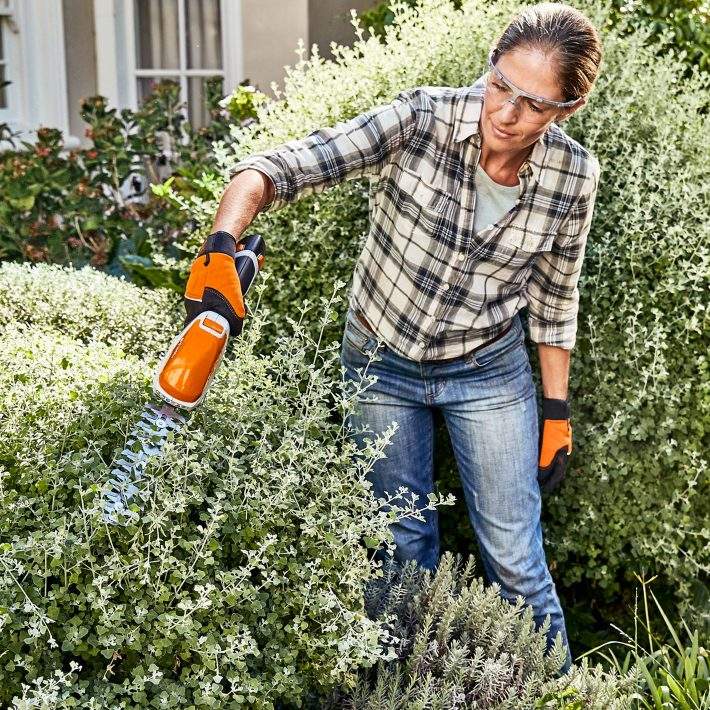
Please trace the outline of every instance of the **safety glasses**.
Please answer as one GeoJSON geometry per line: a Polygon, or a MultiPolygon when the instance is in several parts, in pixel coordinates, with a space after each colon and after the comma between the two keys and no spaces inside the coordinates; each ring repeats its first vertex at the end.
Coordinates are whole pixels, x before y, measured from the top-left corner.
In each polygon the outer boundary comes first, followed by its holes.
{"type": "Polygon", "coordinates": [[[495,66],[494,61],[495,50],[492,50],[488,58],[488,74],[486,82],[487,93],[492,101],[496,106],[501,106],[506,102],[511,102],[521,113],[521,119],[531,123],[543,124],[552,118],[557,110],[571,107],[579,102],[579,98],[565,102],[554,101],[523,91],[517,87],[495,66]],[[518,105],[518,100],[521,96],[524,100],[518,105]]]}

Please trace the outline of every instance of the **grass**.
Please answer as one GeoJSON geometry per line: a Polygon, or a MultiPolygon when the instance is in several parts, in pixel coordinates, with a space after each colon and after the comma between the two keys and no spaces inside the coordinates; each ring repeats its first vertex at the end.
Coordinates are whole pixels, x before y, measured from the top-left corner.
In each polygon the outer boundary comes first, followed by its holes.
{"type": "Polygon", "coordinates": [[[638,612],[638,598],[634,610],[634,633],[632,637],[616,626],[612,625],[622,636],[622,640],[609,641],[586,652],[583,656],[595,654],[620,673],[627,673],[634,665],[639,673],[643,686],[634,697],[637,708],[647,710],[708,710],[710,706],[710,652],[701,644],[700,633],[697,629],[691,630],[684,619],[680,620],[681,631],[671,622],[662,605],[649,586],[657,577],[646,580],[636,575],[641,587],[643,604],[642,617],[638,612]],[[652,612],[658,614],[663,623],[663,631],[659,633],[655,630],[651,620],[652,612]]]}

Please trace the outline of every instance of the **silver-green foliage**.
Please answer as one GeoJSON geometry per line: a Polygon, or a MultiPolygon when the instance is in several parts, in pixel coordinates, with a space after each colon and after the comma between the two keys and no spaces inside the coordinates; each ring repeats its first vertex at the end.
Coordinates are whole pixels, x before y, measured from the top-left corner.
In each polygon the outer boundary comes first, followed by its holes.
{"type": "Polygon", "coordinates": [[[528,710],[532,708],[582,708],[608,710],[628,708],[628,696],[636,682],[635,677],[609,674],[583,663],[561,678],[557,675],[565,656],[561,645],[557,645],[546,655],[545,627],[535,631],[531,608],[523,608],[522,598],[512,605],[501,598],[495,585],[486,588],[476,576],[472,559],[465,562],[446,553],[434,575],[409,564],[400,571],[391,566],[384,571],[387,584],[369,585],[367,607],[372,616],[387,621],[397,657],[396,661],[381,661],[371,670],[362,674],[355,689],[348,693],[336,693],[330,700],[330,707],[354,710],[396,710],[402,708],[441,710],[476,708],[483,710],[528,710]]]}
{"type": "Polygon", "coordinates": [[[93,341],[120,346],[124,351],[141,356],[161,353],[179,331],[183,316],[175,294],[167,290],[141,288],[88,267],[78,270],[55,265],[8,262],[0,265],[0,328],[14,322],[33,324],[60,332],[86,342],[93,341]]]}
{"type": "Polygon", "coordinates": [[[561,575],[568,582],[587,578],[614,593],[620,574],[644,569],[660,572],[681,600],[690,600],[696,585],[710,573],[710,476],[707,457],[710,408],[708,288],[710,272],[710,193],[707,188],[707,161],[710,156],[709,75],[681,81],[683,64],[672,57],[657,58],[643,45],[644,36],[605,36],[605,66],[588,106],[579,115],[570,132],[596,153],[603,167],[596,211],[580,286],[580,343],[574,354],[570,376],[577,448],[563,494],[549,500],[550,535],[561,575]]]}
{"type": "MultiPolygon", "coordinates": [[[[605,26],[606,8],[593,0],[574,0],[602,31],[605,58],[589,103],[565,124],[565,129],[598,157],[602,170],[595,219],[590,233],[582,278],[578,334],[570,381],[575,445],[567,482],[548,502],[547,519],[551,554],[559,576],[566,584],[588,579],[611,594],[640,569],[659,571],[685,601],[710,570],[710,482],[706,450],[710,415],[707,294],[710,263],[707,175],[710,140],[707,74],[683,78],[684,64],[671,55],[658,57],[642,30],[630,35],[605,26]]],[[[483,73],[487,48],[520,5],[512,0],[489,3],[468,0],[459,13],[448,0],[422,0],[419,10],[401,5],[383,43],[362,37],[351,48],[338,49],[333,63],[316,56],[301,59],[287,74],[282,100],[261,107],[259,125],[235,130],[233,142],[219,151],[225,173],[241,157],[349,118],[416,85],[467,85],[483,73]]],[[[348,283],[367,228],[367,183],[354,180],[273,213],[262,214],[256,223],[272,245],[270,265],[278,286],[265,296],[273,310],[275,330],[302,296],[323,294],[336,277],[348,283]]],[[[199,203],[205,215],[212,214],[217,203],[199,203]]]]}
{"type": "MultiPolygon", "coordinates": [[[[363,475],[392,436],[381,436],[357,456],[341,424],[360,388],[345,388],[323,373],[332,369],[339,343],[314,345],[294,322],[294,335],[284,334],[269,356],[254,356],[264,319],[256,312],[220,370],[204,403],[193,414],[184,432],[167,443],[164,456],[149,466],[140,523],[126,528],[107,526],[101,519],[100,493],[114,455],[151,394],[147,362],[100,343],[83,344],[64,335],[18,324],[4,328],[0,341],[0,703],[49,697],[49,679],[77,662],[82,668],[52,707],[195,707],[271,707],[277,699],[297,701],[306,688],[329,688],[348,679],[361,666],[382,656],[383,627],[364,613],[362,589],[372,570],[362,539],[373,545],[390,539],[387,514],[381,512],[363,475]]],[[[322,322],[334,318],[333,303],[325,303],[322,322]]],[[[415,506],[401,515],[416,515],[415,506]]]]}

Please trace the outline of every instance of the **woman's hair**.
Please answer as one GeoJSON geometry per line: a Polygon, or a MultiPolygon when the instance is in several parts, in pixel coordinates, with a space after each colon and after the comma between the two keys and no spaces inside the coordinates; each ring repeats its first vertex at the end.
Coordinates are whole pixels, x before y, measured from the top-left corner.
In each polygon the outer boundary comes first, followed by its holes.
{"type": "Polygon", "coordinates": [[[566,102],[589,94],[595,81],[602,57],[602,46],[597,30],[582,12],[564,3],[544,2],[523,9],[514,17],[493,47],[496,57],[516,49],[537,49],[553,55],[556,61],[558,81],[566,102]]]}

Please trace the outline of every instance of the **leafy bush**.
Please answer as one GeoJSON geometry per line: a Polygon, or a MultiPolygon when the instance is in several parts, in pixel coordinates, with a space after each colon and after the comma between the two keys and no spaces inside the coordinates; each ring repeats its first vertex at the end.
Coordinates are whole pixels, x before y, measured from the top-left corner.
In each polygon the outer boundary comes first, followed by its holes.
{"type": "MultiPolygon", "coordinates": [[[[276,699],[296,701],[307,687],[327,689],[348,680],[357,667],[381,657],[383,629],[364,614],[362,589],[372,570],[363,541],[374,546],[391,539],[388,515],[380,511],[363,475],[392,436],[380,437],[356,456],[356,445],[347,439],[341,420],[358,394],[322,373],[337,361],[338,343],[314,346],[299,329],[282,339],[269,358],[252,354],[263,322],[257,313],[234,345],[233,357],[219,371],[208,397],[192,416],[184,432],[167,443],[164,456],[150,463],[140,522],[126,527],[108,527],[101,518],[100,494],[113,458],[150,395],[148,363],[99,343],[84,345],[63,335],[17,325],[8,326],[0,337],[0,651],[0,701],[9,702],[26,685],[68,670],[72,661],[82,666],[70,692],[105,706],[137,707],[199,705],[272,707],[276,699]]],[[[325,303],[323,323],[333,318],[332,303],[325,303]]],[[[399,515],[418,515],[414,504],[399,515]]]]}
{"type": "Polygon", "coordinates": [[[155,180],[161,180],[160,172],[169,164],[171,156],[170,143],[178,143],[183,131],[183,117],[179,110],[179,86],[174,82],[164,82],[138,112],[112,110],[101,95],[82,100],[81,116],[89,125],[86,132],[93,144],[90,148],[66,152],[61,131],[45,127],[38,130],[36,143],[22,142],[18,151],[7,151],[0,155],[0,188],[6,197],[0,210],[0,257],[15,259],[104,266],[115,257],[124,235],[132,235],[135,249],[140,252],[151,230],[158,227],[164,235],[186,220],[166,203],[143,204],[140,199],[145,192],[144,177],[149,175],[155,180]]]}
{"type": "Polygon", "coordinates": [[[250,123],[258,118],[257,108],[268,100],[267,96],[261,92],[257,91],[254,87],[247,83],[237,86],[233,92],[219,101],[219,105],[227,111],[230,118],[234,121],[238,121],[240,125],[250,123]]]}
{"type": "MultiPolygon", "coordinates": [[[[24,682],[71,702],[134,706],[226,703],[232,679],[246,704],[296,698],[306,689],[351,681],[353,671],[382,655],[383,623],[366,619],[359,592],[370,571],[360,538],[383,539],[388,534],[362,479],[364,467],[342,436],[343,405],[332,378],[337,360],[310,347],[340,333],[337,315],[329,306],[322,320],[302,312],[296,335],[285,337],[304,292],[315,302],[347,284],[367,228],[368,183],[355,180],[260,218],[256,224],[270,244],[270,288],[259,291],[271,321],[253,318],[186,433],[168,446],[164,459],[152,466],[143,524],[126,530],[107,529],[96,517],[99,486],[148,392],[146,363],[95,343],[81,345],[62,336],[5,328],[0,345],[0,563],[0,655],[0,700],[10,700],[24,682]],[[48,688],[57,679],[69,671],[72,688],[48,688]]],[[[704,159],[708,146],[707,80],[696,74],[681,82],[684,66],[672,56],[656,58],[644,32],[627,35],[621,29],[604,31],[606,63],[589,105],[571,119],[566,130],[596,154],[604,171],[581,286],[580,323],[571,379],[576,444],[568,482],[548,503],[549,556],[557,579],[616,593],[633,569],[657,570],[685,603],[709,572],[706,446],[708,407],[706,291],[708,268],[704,159]]],[[[172,195],[197,223],[184,249],[196,248],[211,219],[229,168],[241,157],[354,115],[393,98],[401,89],[423,84],[467,85],[483,71],[486,45],[517,8],[511,0],[490,4],[466,2],[459,13],[445,0],[425,0],[418,10],[401,6],[381,45],[374,37],[336,51],[335,63],[314,56],[289,71],[283,100],[259,108],[259,123],[239,128],[231,146],[215,144],[220,173],[189,178],[196,192],[179,189],[172,195]]],[[[580,707],[572,689],[540,698],[541,707],[580,707]]],[[[606,17],[596,6],[579,4],[602,27],[606,17]]],[[[452,481],[453,465],[439,460],[441,477],[452,481]]]]}
{"type": "MultiPolygon", "coordinates": [[[[707,439],[710,399],[707,372],[707,282],[708,268],[706,162],[708,151],[708,77],[694,70],[684,79],[685,65],[671,53],[657,57],[648,28],[629,34],[623,23],[609,29],[607,11],[590,1],[576,3],[602,31],[606,58],[588,105],[565,124],[567,132],[597,155],[603,170],[581,283],[579,328],[570,381],[576,442],[567,483],[546,504],[550,559],[556,578],[566,584],[589,582],[609,595],[616,594],[636,569],[658,572],[684,602],[689,602],[710,571],[710,497],[699,493],[708,488],[707,439]]],[[[511,0],[489,3],[466,2],[458,12],[448,0],[423,0],[418,8],[396,5],[396,22],[386,27],[384,41],[361,37],[352,47],[336,49],[334,62],[315,55],[303,58],[287,73],[283,95],[259,109],[259,123],[240,132],[230,146],[215,149],[225,174],[241,158],[348,118],[394,98],[399,90],[420,85],[468,85],[484,71],[487,46],[519,6],[511,0]]],[[[278,285],[265,298],[274,315],[273,329],[262,342],[268,346],[303,293],[322,297],[336,277],[348,283],[367,230],[367,181],[351,181],[259,217],[254,226],[272,242],[270,267],[278,285]]],[[[214,202],[183,201],[183,206],[202,218],[203,233],[222,193],[219,182],[214,182],[214,202]]],[[[451,491],[460,492],[451,457],[438,460],[438,476],[451,491]]],[[[458,529],[470,529],[462,505],[458,529]]],[[[441,426],[436,449],[446,434],[441,426]]],[[[447,542],[459,546],[459,534],[447,542]]]]}
{"type": "Polygon", "coordinates": [[[651,40],[661,40],[660,51],[664,51],[663,42],[664,36],[670,42],[671,46],[685,53],[685,61],[690,65],[696,65],[701,71],[710,72],[710,7],[705,0],[637,0],[612,0],[609,22],[613,24],[622,23],[628,32],[632,33],[638,30],[650,30],[651,40]]]}
{"type": "Polygon", "coordinates": [[[5,199],[0,204],[0,258],[80,265],[88,263],[115,273],[129,273],[137,283],[154,286],[166,286],[181,292],[186,276],[184,253],[180,249],[182,239],[192,231],[193,221],[169,202],[150,192],[148,183],[160,183],[171,174],[174,188],[192,196],[200,194],[200,174],[212,160],[212,142],[229,136],[231,123],[254,122],[254,106],[265,98],[251,87],[239,85],[230,96],[222,99],[222,78],[207,80],[207,104],[211,120],[208,126],[195,130],[185,118],[177,82],[166,80],[159,83],[137,111],[111,109],[103,96],[95,96],[82,100],[81,117],[89,124],[86,133],[91,140],[91,147],[67,152],[60,130],[39,128],[36,143],[21,141],[4,124],[0,124],[0,140],[6,140],[17,148],[0,153],[0,191],[5,199]]]}
{"type": "Polygon", "coordinates": [[[162,353],[181,328],[184,316],[182,307],[173,293],[167,290],[142,288],[90,268],[76,270],[55,265],[0,263],[0,327],[15,323],[25,323],[56,331],[86,342],[95,341],[118,346],[127,352],[142,356],[156,356],[162,353]]]}
{"type": "MultiPolygon", "coordinates": [[[[391,7],[392,3],[388,0],[384,1],[360,14],[360,20],[363,26],[379,37],[385,36],[385,26],[394,24],[396,16],[391,7]]],[[[419,0],[401,0],[411,6],[415,6],[419,0]]],[[[460,1],[456,4],[460,7],[460,1]]]]}
{"type": "MultiPolygon", "coordinates": [[[[629,33],[633,33],[638,29],[651,30],[650,40],[656,41],[669,31],[673,47],[685,51],[688,64],[697,66],[704,71],[710,70],[710,33],[708,27],[710,20],[710,8],[704,0],[645,0],[641,3],[637,0],[612,0],[607,24],[609,28],[621,23],[629,33]]],[[[386,26],[394,23],[395,15],[390,0],[385,0],[374,7],[362,13],[360,17],[364,26],[378,36],[384,36],[386,26]]],[[[415,6],[420,0],[398,0],[415,6]]],[[[451,0],[456,8],[460,8],[462,0],[451,0]]],[[[659,52],[665,52],[666,48],[659,46],[659,52]]]]}
{"type": "Polygon", "coordinates": [[[636,35],[610,34],[605,38],[606,67],[586,109],[571,127],[571,134],[593,150],[603,166],[596,211],[580,291],[580,341],[573,358],[570,377],[577,447],[563,495],[550,497],[548,508],[549,530],[559,574],[567,583],[590,580],[610,593],[618,592],[620,577],[641,570],[660,575],[682,600],[689,603],[710,573],[710,498],[704,492],[710,483],[707,455],[707,433],[710,420],[710,381],[707,375],[708,329],[707,293],[710,270],[710,244],[707,239],[708,197],[704,156],[710,152],[708,76],[695,72],[691,80],[681,80],[684,65],[673,57],[655,58],[640,32],[636,35]]]}
{"type": "Polygon", "coordinates": [[[544,628],[535,632],[531,609],[522,607],[522,599],[511,605],[500,597],[496,586],[485,587],[475,575],[473,561],[463,562],[445,553],[435,576],[408,563],[400,573],[391,566],[387,571],[387,583],[370,586],[367,603],[369,613],[387,622],[395,644],[396,660],[379,662],[371,671],[363,672],[356,688],[349,693],[336,693],[325,707],[365,710],[385,710],[399,708],[474,708],[503,710],[539,708],[581,708],[604,710],[625,709],[636,683],[634,675],[615,676],[583,663],[561,678],[557,675],[564,659],[564,650],[559,645],[547,656],[544,628]]]}

